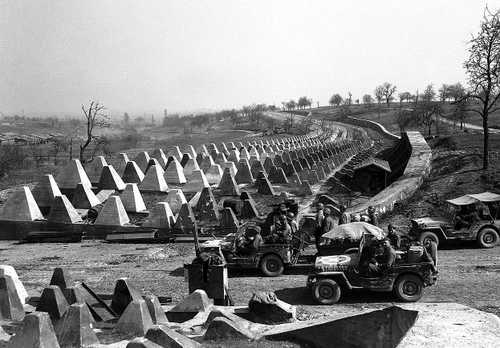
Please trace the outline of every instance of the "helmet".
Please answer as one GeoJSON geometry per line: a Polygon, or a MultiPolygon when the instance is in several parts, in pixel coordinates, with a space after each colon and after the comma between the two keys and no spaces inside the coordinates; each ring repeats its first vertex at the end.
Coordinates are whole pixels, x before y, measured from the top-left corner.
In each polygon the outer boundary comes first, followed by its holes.
{"type": "Polygon", "coordinates": [[[293,212],[288,212],[287,215],[288,218],[293,219],[295,216],[293,212]]]}

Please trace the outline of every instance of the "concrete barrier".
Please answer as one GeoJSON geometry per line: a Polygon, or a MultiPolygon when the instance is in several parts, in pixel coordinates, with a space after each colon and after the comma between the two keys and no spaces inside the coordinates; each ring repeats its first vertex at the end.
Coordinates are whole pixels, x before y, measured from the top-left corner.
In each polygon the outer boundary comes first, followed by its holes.
{"type": "Polygon", "coordinates": [[[377,122],[365,119],[358,118],[350,116],[348,116],[341,121],[343,122],[353,124],[361,127],[368,128],[372,129],[380,133],[386,138],[390,140],[398,140],[402,138],[388,131],[384,126],[377,122]]]}
{"type": "Polygon", "coordinates": [[[355,214],[366,213],[369,206],[373,206],[381,214],[391,211],[396,203],[403,201],[415,193],[422,183],[425,177],[429,175],[431,167],[431,163],[432,151],[420,132],[405,132],[402,137],[407,139],[411,147],[411,154],[404,171],[401,177],[369,200],[362,204],[350,208],[346,211],[351,214],[355,214]]]}

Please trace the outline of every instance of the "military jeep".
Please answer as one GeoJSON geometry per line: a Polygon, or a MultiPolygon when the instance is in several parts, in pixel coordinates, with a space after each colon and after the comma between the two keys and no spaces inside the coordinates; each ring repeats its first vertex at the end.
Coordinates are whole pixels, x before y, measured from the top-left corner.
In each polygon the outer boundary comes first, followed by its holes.
{"type": "Polygon", "coordinates": [[[406,251],[397,251],[398,257],[393,265],[376,276],[363,274],[358,267],[363,244],[363,240],[358,248],[351,249],[350,253],[344,255],[324,256],[317,257],[315,264],[315,272],[307,277],[307,286],[310,290],[315,301],[320,304],[334,304],[340,300],[342,293],[356,289],[366,289],[379,292],[393,292],[402,302],[416,302],[422,297],[423,288],[435,284],[437,280],[437,268],[432,262],[413,259],[410,260],[406,251]]]}
{"type": "Polygon", "coordinates": [[[500,201],[500,195],[488,192],[477,194],[470,194],[446,201],[447,205],[447,215],[438,217],[427,217],[412,219],[409,234],[410,237],[423,243],[433,241],[439,245],[448,241],[453,240],[476,241],[478,245],[483,248],[491,248],[497,245],[500,239],[500,221],[498,215],[498,204],[500,201]],[[457,220],[463,211],[475,211],[477,218],[465,225],[461,225],[457,224],[457,220]]]}

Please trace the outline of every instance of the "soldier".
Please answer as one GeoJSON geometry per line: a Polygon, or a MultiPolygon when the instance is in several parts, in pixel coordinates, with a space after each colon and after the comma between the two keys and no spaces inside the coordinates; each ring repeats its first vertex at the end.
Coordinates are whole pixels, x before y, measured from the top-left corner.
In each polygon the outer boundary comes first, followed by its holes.
{"type": "Polygon", "coordinates": [[[378,217],[376,213],[376,209],[372,206],[369,206],[368,209],[368,213],[369,221],[372,225],[377,226],[378,226],[378,217]]]}
{"type": "Polygon", "coordinates": [[[346,224],[351,222],[350,219],[349,215],[346,212],[346,207],[345,205],[341,205],[339,208],[341,214],[340,217],[339,221],[339,225],[346,224]]]}
{"type": "Polygon", "coordinates": [[[318,203],[317,205],[317,209],[315,219],[316,223],[315,230],[315,241],[317,250],[319,250],[319,246],[321,238],[323,221],[325,217],[324,214],[324,207],[322,203],[318,203]]]}
{"type": "Polygon", "coordinates": [[[400,236],[397,233],[393,225],[389,223],[388,228],[388,233],[387,237],[393,247],[393,248],[398,249],[400,248],[401,240],[400,236]]]}

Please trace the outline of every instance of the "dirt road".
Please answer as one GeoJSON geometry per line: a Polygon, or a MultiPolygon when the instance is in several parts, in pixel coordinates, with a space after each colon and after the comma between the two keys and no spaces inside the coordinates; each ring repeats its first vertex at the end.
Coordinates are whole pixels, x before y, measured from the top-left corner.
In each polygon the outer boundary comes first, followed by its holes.
{"type": "MultiPolygon", "coordinates": [[[[99,293],[112,293],[115,281],[121,277],[129,277],[141,289],[151,291],[160,296],[171,296],[175,303],[187,295],[187,285],[184,281],[183,263],[192,261],[194,254],[192,244],[172,244],[168,245],[152,244],[113,244],[87,241],[82,243],[70,244],[18,244],[11,242],[0,242],[0,263],[13,265],[18,272],[30,295],[38,295],[44,287],[48,285],[53,269],[59,266],[68,268],[74,280],[83,280],[99,293]]],[[[480,249],[467,245],[460,245],[460,248],[451,248],[440,251],[439,281],[437,285],[426,289],[422,302],[457,302],[500,315],[500,247],[492,249],[480,249]]],[[[231,293],[238,305],[246,304],[252,293],[258,290],[271,290],[276,292],[280,298],[290,303],[307,306],[313,304],[310,296],[305,287],[306,275],[296,271],[277,278],[263,278],[258,272],[232,273],[229,282],[231,293]]],[[[345,305],[360,308],[375,303],[396,301],[392,294],[361,292],[344,295],[343,301],[345,305]]]]}

